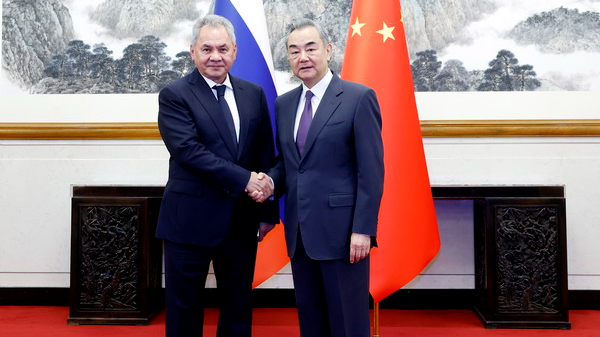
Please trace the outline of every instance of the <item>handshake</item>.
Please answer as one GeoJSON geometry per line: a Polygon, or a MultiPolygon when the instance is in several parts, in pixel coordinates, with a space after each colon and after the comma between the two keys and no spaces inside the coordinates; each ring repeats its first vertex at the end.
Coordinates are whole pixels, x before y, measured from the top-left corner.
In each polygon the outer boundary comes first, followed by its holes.
{"type": "Polygon", "coordinates": [[[259,203],[263,202],[272,196],[274,192],[274,187],[272,179],[266,174],[261,172],[262,173],[251,172],[251,176],[247,184],[245,191],[253,200],[259,203]]]}

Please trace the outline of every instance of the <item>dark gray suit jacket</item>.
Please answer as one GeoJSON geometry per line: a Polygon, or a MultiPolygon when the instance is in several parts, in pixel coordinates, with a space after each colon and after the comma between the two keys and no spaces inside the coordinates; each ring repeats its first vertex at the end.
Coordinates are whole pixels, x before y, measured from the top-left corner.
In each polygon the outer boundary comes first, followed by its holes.
{"type": "Polygon", "coordinates": [[[313,259],[324,260],[348,258],[350,237],[353,232],[369,235],[375,239],[379,207],[383,189],[384,170],[381,131],[381,116],[375,92],[366,86],[342,80],[335,74],[315,113],[305,144],[304,155],[300,158],[294,139],[294,125],[296,113],[302,91],[301,86],[277,98],[276,105],[277,146],[280,152],[276,166],[269,172],[275,182],[277,195],[286,193],[284,224],[289,257],[293,257],[296,247],[298,230],[300,230],[307,254],[313,259]]]}

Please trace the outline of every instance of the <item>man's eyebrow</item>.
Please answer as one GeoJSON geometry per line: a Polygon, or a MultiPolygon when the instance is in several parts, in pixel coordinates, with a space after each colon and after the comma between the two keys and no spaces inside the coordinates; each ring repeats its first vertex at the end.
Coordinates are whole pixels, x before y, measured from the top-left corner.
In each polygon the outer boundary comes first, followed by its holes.
{"type": "MultiPolygon", "coordinates": [[[[305,46],[308,46],[314,45],[318,44],[314,41],[311,41],[305,44],[305,46]]],[[[288,46],[288,50],[290,48],[300,48],[297,45],[293,44],[288,46]]]]}
{"type": "MultiPolygon", "coordinates": [[[[206,43],[201,46],[206,47],[210,47],[208,48],[216,47],[210,44],[206,44],[206,43]]],[[[228,47],[227,43],[225,43],[219,46],[216,46],[217,48],[228,47]]]]}

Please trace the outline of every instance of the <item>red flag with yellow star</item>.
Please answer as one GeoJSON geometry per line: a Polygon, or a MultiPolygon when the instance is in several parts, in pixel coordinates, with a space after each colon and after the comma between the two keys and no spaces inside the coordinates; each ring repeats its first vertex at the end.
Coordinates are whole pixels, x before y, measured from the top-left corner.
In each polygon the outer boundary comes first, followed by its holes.
{"type": "Polygon", "coordinates": [[[419,120],[417,111],[399,0],[354,0],[341,77],[373,88],[377,94],[382,114],[385,174],[384,191],[380,210],[377,240],[379,245],[371,251],[370,292],[376,303],[403,287],[421,272],[439,251],[440,241],[425,159],[419,120]]]}

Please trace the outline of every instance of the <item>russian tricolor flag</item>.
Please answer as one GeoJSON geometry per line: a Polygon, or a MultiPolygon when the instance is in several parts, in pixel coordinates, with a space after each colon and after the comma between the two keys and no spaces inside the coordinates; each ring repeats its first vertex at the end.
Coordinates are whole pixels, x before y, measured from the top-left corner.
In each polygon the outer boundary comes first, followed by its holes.
{"type": "Polygon", "coordinates": [[[272,116],[274,113],[274,102],[277,95],[273,76],[274,70],[266,22],[262,0],[217,0],[214,9],[214,14],[223,16],[230,20],[233,24],[235,29],[236,41],[238,49],[236,59],[230,71],[233,75],[263,86],[272,116]]]}
{"type": "MultiPolygon", "coordinates": [[[[272,125],[275,126],[274,111],[274,104],[277,93],[274,81],[274,70],[263,4],[262,0],[215,0],[214,14],[220,15],[230,20],[234,26],[237,46],[237,57],[230,71],[233,75],[260,85],[265,92],[271,115],[272,125]]],[[[253,287],[258,286],[276,273],[289,262],[285,245],[283,230],[281,223],[272,230],[258,246],[258,250],[256,264],[253,287]]]]}

